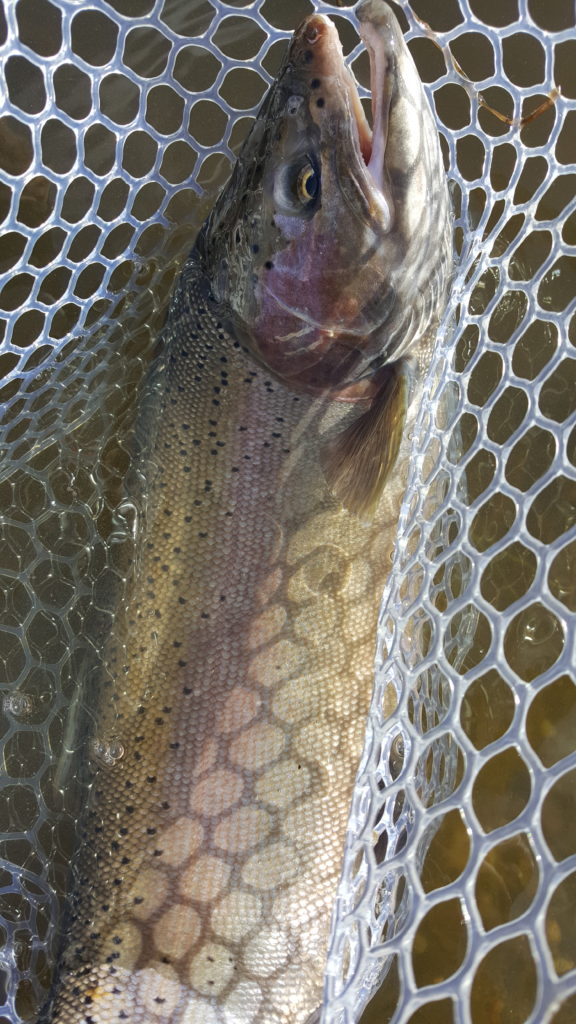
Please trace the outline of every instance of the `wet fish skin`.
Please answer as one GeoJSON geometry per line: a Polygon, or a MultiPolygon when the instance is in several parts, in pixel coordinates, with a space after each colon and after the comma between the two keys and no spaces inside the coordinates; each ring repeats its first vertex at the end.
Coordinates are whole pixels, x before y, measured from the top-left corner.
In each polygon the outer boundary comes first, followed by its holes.
{"type": "MultiPolygon", "coordinates": [[[[140,556],[124,609],[119,611],[101,694],[98,739],[125,754],[95,776],[68,952],[52,1016],[53,1022],[215,1024],[304,1024],[319,1006],[330,916],[338,878],[346,818],[370,698],[378,605],[393,538],[402,480],[396,477],[366,522],[346,509],[329,487],[322,470],[324,449],[373,401],[372,382],[388,355],[377,352],[377,334],[410,316],[397,305],[402,272],[383,300],[370,290],[379,247],[391,229],[360,153],[369,146],[332,26],[314,15],[298,30],[283,72],[263,108],[230,185],[209,220],[182,274],[170,310],[163,351],[150,385],[144,465],[146,499],[140,556]],[[289,215],[276,181],[304,138],[306,158],[313,138],[320,154],[309,164],[321,174],[322,203],[289,215]],[[310,261],[309,290],[281,292],[305,250],[310,261]],[[358,177],[341,192],[342,218],[325,180],[342,183],[346,161],[358,177]],[[292,349],[294,364],[269,339],[305,329],[292,349]],[[330,225],[334,241],[328,265],[326,247],[330,225]],[[248,188],[247,168],[261,176],[248,188]],[[340,149],[335,158],[328,143],[337,137],[340,149]],[[314,80],[330,80],[320,95],[314,80]],[[358,224],[356,246],[349,236],[358,224]]],[[[419,308],[414,323],[436,317],[448,274],[434,263],[428,277],[438,281],[427,319],[419,308]]],[[[400,252],[381,256],[389,270],[400,252]]]]}
{"type": "Polygon", "coordinates": [[[252,355],[292,387],[312,393],[339,392],[342,397],[361,381],[372,380],[378,367],[400,357],[427,328],[444,302],[451,271],[452,253],[449,201],[436,127],[420,81],[396,19],[383,0],[364,0],[357,9],[361,30],[372,53],[373,110],[377,120],[373,140],[351,74],[342,64],[341,47],[334,28],[320,19],[304,22],[295,34],[290,55],[244,147],[229,188],[222,194],[197,243],[214,291],[235,336],[241,338],[252,355]],[[318,172],[321,183],[316,200],[303,210],[292,202],[285,179],[308,160],[318,172]],[[306,37],[311,28],[320,34],[314,45],[306,37]]]}

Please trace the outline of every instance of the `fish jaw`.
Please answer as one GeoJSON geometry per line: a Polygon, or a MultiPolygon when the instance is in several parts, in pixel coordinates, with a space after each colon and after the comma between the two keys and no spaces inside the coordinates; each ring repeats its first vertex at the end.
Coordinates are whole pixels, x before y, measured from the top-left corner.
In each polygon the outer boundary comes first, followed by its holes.
{"type": "Polygon", "coordinates": [[[216,298],[228,309],[227,326],[257,361],[295,390],[335,397],[363,389],[384,364],[398,357],[430,326],[444,303],[451,269],[451,233],[447,185],[435,126],[424,92],[398,24],[383,0],[370,0],[357,10],[371,62],[374,133],[368,125],[353,77],[344,63],[341,45],[334,25],[322,15],[310,15],[297,30],[279,75],[240,154],[235,181],[209,223],[202,244],[207,275],[213,281],[216,298]],[[308,198],[298,193],[303,175],[314,182],[314,193],[308,198]]]}

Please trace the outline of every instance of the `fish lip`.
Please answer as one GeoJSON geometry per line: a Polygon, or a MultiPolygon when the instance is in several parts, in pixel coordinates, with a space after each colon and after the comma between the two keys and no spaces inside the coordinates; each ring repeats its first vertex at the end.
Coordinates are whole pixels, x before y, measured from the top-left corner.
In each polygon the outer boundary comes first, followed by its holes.
{"type": "Polygon", "coordinates": [[[393,212],[386,175],[385,164],[390,105],[394,86],[394,74],[399,46],[398,34],[402,31],[392,11],[384,0],[361,0],[355,12],[359,27],[359,33],[369,57],[372,118],[371,152],[366,164],[368,172],[381,198],[385,227],[391,228],[393,212]]]}

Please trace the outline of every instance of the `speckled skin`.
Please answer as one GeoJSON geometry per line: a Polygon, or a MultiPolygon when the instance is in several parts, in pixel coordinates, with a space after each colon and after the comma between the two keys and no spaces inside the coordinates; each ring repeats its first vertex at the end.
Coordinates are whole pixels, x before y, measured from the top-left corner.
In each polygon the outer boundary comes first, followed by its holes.
{"type": "Polygon", "coordinates": [[[333,25],[314,15],[296,32],[285,67],[264,106],[231,179],[178,282],[143,421],[146,510],[139,531],[139,558],[110,644],[94,745],[110,763],[97,776],[87,822],[69,945],[51,1020],[69,1024],[308,1024],[319,1008],[329,925],[342,856],[345,825],[371,691],[378,608],[393,541],[403,479],[397,472],[368,523],[345,509],[328,489],[320,453],[373,398],[370,375],[432,326],[445,297],[450,261],[448,202],[436,132],[400,31],[383,4],[372,0],[361,9],[377,25],[370,45],[387,47],[383,133],[388,138],[381,196],[362,157],[370,145],[333,25]],[[300,209],[293,162],[323,175],[321,191],[300,209]],[[343,402],[341,389],[359,383],[362,396],[343,402]]]}
{"type": "Polygon", "coordinates": [[[168,360],[158,382],[162,395],[148,471],[151,490],[143,551],[125,615],[119,621],[109,700],[98,730],[103,741],[121,743],[125,755],[97,776],[95,805],[88,826],[83,867],[89,885],[80,900],[68,962],[87,964],[65,977],[53,1021],[118,1022],[304,1022],[319,1004],[330,915],[341,861],[344,829],[371,690],[377,611],[395,526],[398,484],[368,525],[341,508],[328,491],[317,461],[322,434],[350,410],[342,404],[296,395],[263,372],[223,334],[196,295],[192,263],[174,302],[168,360]]]}

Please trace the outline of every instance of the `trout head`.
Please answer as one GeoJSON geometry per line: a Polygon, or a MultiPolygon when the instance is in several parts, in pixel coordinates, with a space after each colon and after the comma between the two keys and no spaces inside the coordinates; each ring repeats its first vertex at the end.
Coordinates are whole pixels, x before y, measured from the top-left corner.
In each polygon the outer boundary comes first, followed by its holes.
{"type": "Polygon", "coordinates": [[[283,65],[262,106],[239,157],[232,180],[220,198],[197,243],[203,269],[229,328],[257,361],[294,389],[346,398],[365,397],[374,391],[380,367],[398,356],[429,323],[446,291],[450,263],[447,189],[437,135],[422,87],[397,21],[383,0],[365,0],[357,11],[371,63],[373,129],[368,125],[353,77],[345,65],[336,28],[325,16],[310,15],[295,33],[283,65]]]}

